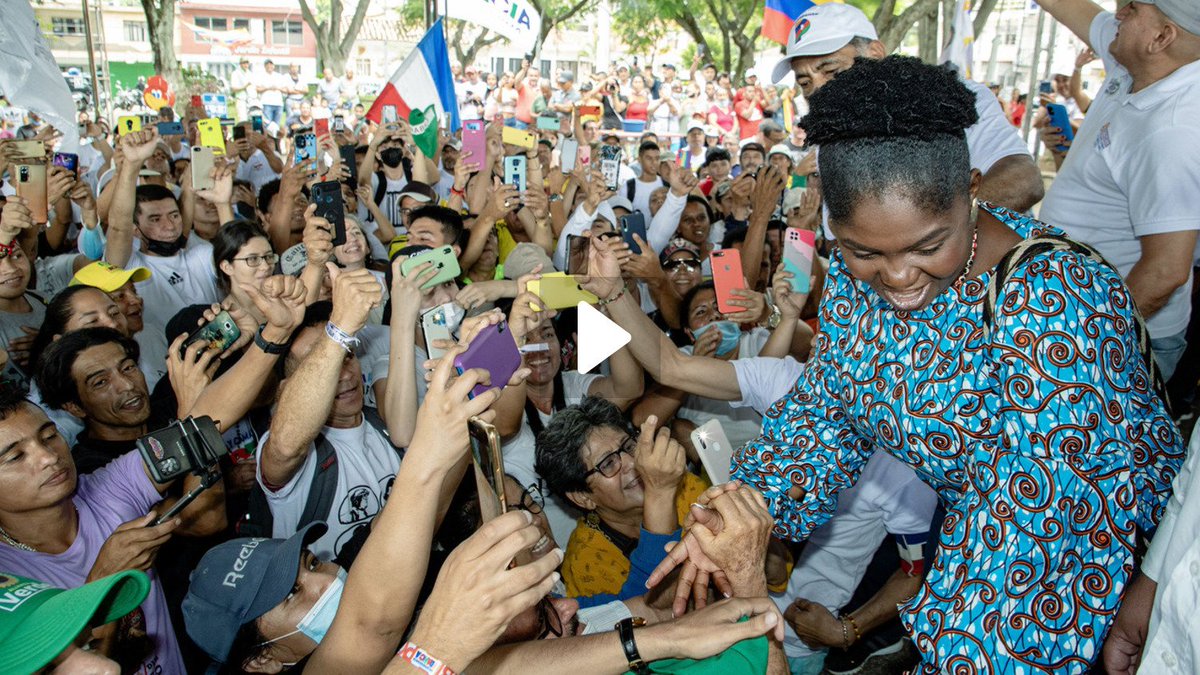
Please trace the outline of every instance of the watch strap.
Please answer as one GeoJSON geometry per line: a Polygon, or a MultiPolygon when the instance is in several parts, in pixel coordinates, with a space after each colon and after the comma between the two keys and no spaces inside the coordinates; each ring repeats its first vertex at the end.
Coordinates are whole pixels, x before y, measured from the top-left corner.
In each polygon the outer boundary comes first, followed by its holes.
{"type": "Polygon", "coordinates": [[[261,327],[254,335],[254,342],[261,350],[267,354],[276,355],[281,355],[286,353],[288,349],[288,343],[275,343],[267,341],[262,334],[263,331],[261,327]]]}
{"type": "Polygon", "coordinates": [[[639,675],[647,675],[650,671],[648,665],[641,657],[638,651],[634,635],[634,628],[645,624],[644,620],[636,617],[630,617],[622,620],[615,625],[615,629],[618,633],[627,662],[629,670],[639,675]]]}

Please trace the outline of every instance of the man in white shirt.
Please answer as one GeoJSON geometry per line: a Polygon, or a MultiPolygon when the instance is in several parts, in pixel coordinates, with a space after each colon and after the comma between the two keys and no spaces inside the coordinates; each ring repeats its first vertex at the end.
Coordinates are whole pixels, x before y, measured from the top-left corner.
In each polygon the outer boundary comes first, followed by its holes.
{"type": "Polygon", "coordinates": [[[256,196],[263,185],[280,177],[284,167],[282,159],[274,150],[271,139],[266,135],[253,131],[250,121],[239,123],[245,130],[245,136],[235,141],[239,163],[235,175],[236,180],[243,180],[251,183],[256,196]]]}
{"type": "Polygon", "coordinates": [[[465,70],[465,81],[456,85],[456,91],[460,108],[460,117],[464,120],[478,119],[482,118],[487,89],[486,83],[480,78],[478,69],[473,65],[468,65],[465,70]]]}
{"type": "Polygon", "coordinates": [[[251,106],[258,105],[258,97],[254,74],[251,70],[249,59],[243,57],[240,61],[239,66],[230,76],[230,89],[235,99],[237,106],[236,114],[238,119],[246,119],[251,106]]]}
{"type": "Polygon", "coordinates": [[[340,79],[336,77],[332,69],[328,67],[324,68],[322,79],[317,82],[317,90],[319,94],[328,104],[332,108],[336,108],[340,105],[342,94],[342,83],[340,79]]]}
{"type": "MultiPolygon", "coordinates": [[[[880,59],[888,54],[872,23],[860,9],[846,4],[828,3],[817,5],[800,15],[789,34],[786,53],[774,67],[772,78],[777,83],[791,71],[795,76],[797,86],[807,98],[839,73],[852,67],[856,57],[880,59]]],[[[1044,191],[1041,174],[1016,130],[1006,119],[998,101],[984,85],[964,78],[963,83],[975,94],[979,121],[966,131],[972,166],[984,175],[978,199],[1023,212],[1027,211],[1043,197],[1044,191]]]]}
{"type": "Polygon", "coordinates": [[[656,189],[666,184],[658,174],[660,161],[660,147],[653,141],[646,140],[641,143],[638,150],[638,160],[641,170],[639,177],[627,179],[624,184],[624,194],[633,206],[633,210],[642,213],[647,223],[653,218],[649,208],[650,194],[656,189]]]}
{"type": "Polygon", "coordinates": [[[280,125],[284,120],[284,90],[288,86],[281,74],[277,73],[273,61],[269,59],[264,62],[264,71],[256,80],[256,86],[260,97],[264,118],[280,125]]]}
{"type": "MultiPolygon", "coordinates": [[[[1051,0],[1041,5],[1092,47],[1104,61],[1107,78],[1076,135],[1066,159],[1040,210],[1040,218],[1099,250],[1122,274],[1148,327],[1159,368],[1168,379],[1184,353],[1191,306],[1192,269],[1200,226],[1196,197],[1200,192],[1200,15],[1200,5],[1188,0],[1163,0],[1129,3],[1114,15],[1088,0],[1051,0]]],[[[1047,144],[1057,146],[1062,139],[1054,137],[1047,144]]]]}

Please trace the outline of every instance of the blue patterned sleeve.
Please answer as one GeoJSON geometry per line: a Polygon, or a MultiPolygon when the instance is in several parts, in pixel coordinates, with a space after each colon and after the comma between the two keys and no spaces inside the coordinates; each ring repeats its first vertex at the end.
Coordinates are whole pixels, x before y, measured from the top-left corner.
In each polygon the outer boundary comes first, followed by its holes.
{"type": "Polygon", "coordinates": [[[736,450],[733,461],[733,478],[755,487],[764,495],[775,518],[775,535],[794,541],[802,541],[833,515],[839,491],[853,485],[870,454],[870,445],[855,432],[843,404],[837,357],[848,329],[864,305],[835,257],[828,276],[820,310],[821,330],[815,340],[812,356],[791,392],[772,406],[764,417],[761,437],[736,450]],[[795,486],[804,490],[804,497],[797,501],[786,494],[795,486]]]}
{"type": "Polygon", "coordinates": [[[1184,456],[1184,442],[1153,386],[1137,340],[1130,291],[1112,269],[1072,253],[1058,252],[1029,261],[1004,287],[998,303],[992,346],[993,381],[1002,402],[997,414],[1005,450],[1033,459],[1083,481],[1095,491],[1093,505],[1107,505],[1108,509],[1132,510],[1136,524],[1149,534],[1161,519],[1184,456]]]}

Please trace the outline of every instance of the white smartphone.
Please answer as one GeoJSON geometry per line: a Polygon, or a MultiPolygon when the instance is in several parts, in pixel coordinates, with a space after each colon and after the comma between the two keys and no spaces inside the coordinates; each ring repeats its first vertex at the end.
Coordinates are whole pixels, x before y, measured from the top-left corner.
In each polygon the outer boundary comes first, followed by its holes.
{"type": "Polygon", "coordinates": [[[442,340],[453,341],[453,337],[448,327],[444,304],[425,311],[421,316],[421,322],[424,336],[427,359],[440,359],[445,355],[446,350],[433,346],[435,341],[442,340]]]}
{"type": "Polygon", "coordinates": [[[717,485],[729,482],[731,478],[730,471],[730,466],[734,449],[728,439],[718,419],[713,419],[696,428],[689,436],[713,485],[717,485]]]}
{"type": "Polygon", "coordinates": [[[562,173],[568,173],[574,170],[576,166],[576,161],[579,148],[578,142],[573,138],[564,137],[559,144],[560,156],[560,165],[562,173]]]}

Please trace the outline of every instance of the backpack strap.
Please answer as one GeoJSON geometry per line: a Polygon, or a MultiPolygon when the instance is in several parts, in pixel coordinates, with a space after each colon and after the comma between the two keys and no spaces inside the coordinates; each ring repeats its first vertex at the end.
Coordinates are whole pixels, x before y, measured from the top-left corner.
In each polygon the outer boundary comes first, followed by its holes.
{"type": "MultiPolygon", "coordinates": [[[[995,322],[995,310],[1001,290],[1024,264],[1039,256],[1060,251],[1073,253],[1092,260],[1118,274],[1115,268],[1093,247],[1063,235],[1043,235],[1027,239],[1010,249],[997,265],[989,282],[983,306],[983,325],[986,340],[991,341],[991,332],[995,322]]],[[[1131,305],[1138,345],[1147,368],[1154,388],[1169,411],[1171,407],[1164,380],[1155,360],[1150,342],[1150,336],[1143,317],[1136,305],[1131,305]]]]}
{"type": "Polygon", "coordinates": [[[626,188],[627,198],[632,204],[636,191],[636,178],[629,178],[626,183],[626,188]]]}
{"type": "Polygon", "coordinates": [[[308,496],[301,514],[297,529],[302,528],[310,523],[319,521],[324,522],[329,518],[329,511],[336,497],[338,471],[336,450],[323,434],[318,434],[315,440],[317,456],[317,465],[309,489],[308,496]]]}

